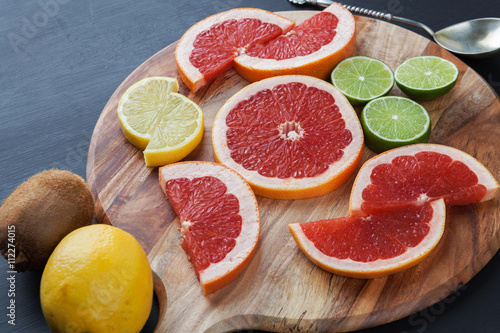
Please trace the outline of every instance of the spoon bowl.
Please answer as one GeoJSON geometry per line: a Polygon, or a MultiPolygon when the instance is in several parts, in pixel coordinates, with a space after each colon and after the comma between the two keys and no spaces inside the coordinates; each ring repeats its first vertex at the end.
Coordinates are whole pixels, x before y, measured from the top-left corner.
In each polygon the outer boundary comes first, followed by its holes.
{"type": "Polygon", "coordinates": [[[433,38],[439,45],[448,50],[460,55],[479,58],[490,56],[500,51],[500,18],[480,18],[456,24],[438,31],[433,34],[433,38]]]}
{"type": "MultiPolygon", "coordinates": [[[[474,58],[483,58],[488,57],[500,52],[500,18],[493,18],[495,17],[474,19],[453,25],[435,32],[431,28],[420,22],[402,17],[394,16],[389,13],[385,13],[349,5],[342,5],[347,9],[354,13],[368,16],[388,21],[392,21],[411,25],[419,28],[423,30],[432,37],[437,44],[449,51],[462,56],[474,58]]],[[[311,4],[326,7],[334,2],[331,0],[288,0],[295,4],[311,4]]]]}

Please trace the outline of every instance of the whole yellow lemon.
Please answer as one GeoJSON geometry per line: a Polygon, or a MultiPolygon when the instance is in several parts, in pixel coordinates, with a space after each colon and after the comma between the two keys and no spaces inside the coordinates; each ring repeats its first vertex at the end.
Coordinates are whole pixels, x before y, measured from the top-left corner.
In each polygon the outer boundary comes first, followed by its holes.
{"type": "Polygon", "coordinates": [[[53,332],[139,332],[147,320],[151,311],[153,295],[153,283],[152,272],[146,255],[142,247],[132,235],[118,228],[108,225],[96,224],[77,229],[66,236],[58,245],[50,257],[42,274],[40,295],[43,312],[49,326],[53,332]]]}

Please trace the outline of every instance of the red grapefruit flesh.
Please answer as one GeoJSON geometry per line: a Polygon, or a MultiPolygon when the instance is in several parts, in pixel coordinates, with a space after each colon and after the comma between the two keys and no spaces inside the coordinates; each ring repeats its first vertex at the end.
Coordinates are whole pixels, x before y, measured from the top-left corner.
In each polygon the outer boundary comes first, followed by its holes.
{"type": "Polygon", "coordinates": [[[194,92],[201,88],[233,66],[241,76],[252,82],[278,75],[302,74],[327,79],[334,67],[342,60],[354,54],[355,46],[355,20],[351,13],[341,5],[334,4],[304,22],[294,30],[295,22],[263,10],[246,8],[236,9],[214,15],[196,24],[185,33],[176,47],[175,56],[179,73],[185,84],[194,92]]]}
{"type": "Polygon", "coordinates": [[[419,206],[400,207],[392,211],[382,212],[365,217],[358,217],[354,216],[289,225],[289,229],[300,248],[315,264],[328,271],[341,275],[358,278],[375,278],[404,270],[416,264],[426,257],[438,243],[444,231],[446,207],[442,199],[419,206]]]}
{"type": "Polygon", "coordinates": [[[243,77],[252,82],[279,75],[290,75],[297,74],[313,76],[322,79],[327,80],[335,66],[344,59],[354,55],[356,39],[356,30],[354,16],[341,5],[335,3],[308,19],[286,34],[273,39],[268,42],[251,45],[247,50],[235,59],[235,69],[243,77]]]}
{"type": "Polygon", "coordinates": [[[310,259],[325,270],[347,276],[363,278],[372,278],[398,272],[414,265],[426,257],[437,244],[444,230],[446,205],[462,205],[482,202],[494,198],[498,192],[499,185],[489,171],[479,162],[471,156],[455,148],[432,144],[417,144],[394,149],[374,157],[365,163],[360,170],[353,185],[350,201],[350,217],[289,225],[290,230],[299,246],[310,259]]]}
{"type": "Polygon", "coordinates": [[[233,59],[246,48],[258,43],[264,43],[289,31],[296,23],[280,16],[264,10],[248,8],[239,8],[217,14],[199,22],[189,29],[183,36],[176,47],[175,56],[179,73],[184,82],[193,92],[201,88],[233,66],[233,59]]]}
{"type": "Polygon", "coordinates": [[[186,162],[173,164],[160,168],[159,174],[161,187],[167,196],[180,221],[182,236],[182,245],[193,265],[203,290],[204,294],[212,293],[233,281],[244,269],[248,264],[256,248],[259,234],[259,212],[255,197],[250,187],[241,176],[232,170],[219,164],[207,162],[186,162]]]}
{"type": "Polygon", "coordinates": [[[285,199],[297,199],[318,196],[330,192],[342,184],[353,174],[361,159],[363,148],[363,136],[359,121],[355,112],[344,96],[332,85],[316,78],[304,76],[278,76],[255,83],[246,87],[229,99],[216,116],[212,130],[214,154],[217,160],[240,173],[251,185],[256,194],[272,198],[285,199]]]}
{"type": "Polygon", "coordinates": [[[356,177],[350,199],[350,207],[351,215],[361,215],[380,210],[384,211],[393,207],[410,203],[420,203],[443,198],[447,205],[462,205],[481,202],[491,199],[497,194],[499,186],[495,179],[487,169],[473,157],[455,148],[433,144],[417,144],[391,150],[375,157],[365,163],[356,177]]]}

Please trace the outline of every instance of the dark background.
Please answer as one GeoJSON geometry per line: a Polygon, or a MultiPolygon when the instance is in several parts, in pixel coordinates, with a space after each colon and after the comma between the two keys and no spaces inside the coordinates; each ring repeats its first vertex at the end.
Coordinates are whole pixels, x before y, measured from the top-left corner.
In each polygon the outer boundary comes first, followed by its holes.
{"type": "MultiPolygon", "coordinates": [[[[189,27],[207,16],[236,7],[255,7],[273,11],[312,9],[316,8],[295,6],[284,0],[257,0],[168,1],[152,0],[134,1],[48,0],[26,1],[0,0],[0,201],[4,200],[19,184],[37,172],[54,167],[69,170],[85,177],[86,158],[92,132],[101,111],[116,88],[134,69],[158,51],[179,39],[189,27]]],[[[444,300],[414,315],[389,324],[361,331],[365,333],[386,332],[500,332],[500,257],[498,253],[470,282],[444,300]]],[[[395,0],[358,0],[344,3],[366,7],[421,21],[436,30],[461,21],[481,17],[500,16],[500,2],[496,0],[481,1],[395,0]]],[[[49,332],[40,308],[39,289],[41,272],[17,273],[16,278],[16,326],[7,325],[8,286],[7,281],[7,262],[0,258],[0,310],[0,332],[49,332]]],[[[461,59],[475,70],[499,93],[500,89],[500,53],[491,58],[480,60],[461,59]]],[[[153,310],[144,332],[153,332],[158,314],[156,300],[153,310]]]]}

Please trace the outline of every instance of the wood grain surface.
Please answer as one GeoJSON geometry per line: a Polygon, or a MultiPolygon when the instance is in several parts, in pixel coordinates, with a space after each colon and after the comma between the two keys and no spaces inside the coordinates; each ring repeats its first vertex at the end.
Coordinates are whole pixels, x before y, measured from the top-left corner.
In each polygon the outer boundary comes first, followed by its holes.
{"type": "MultiPolygon", "coordinates": [[[[152,268],[160,279],[155,285],[160,304],[159,332],[220,332],[244,329],[295,332],[349,331],[383,324],[409,315],[441,300],[471,279],[491,258],[499,248],[500,211],[498,198],[482,204],[448,208],[445,234],[433,253],[417,266],[399,274],[371,280],[347,278],[328,273],[317,267],[301,252],[288,231],[287,224],[348,215],[348,200],[354,177],[334,192],[318,198],[302,200],[275,200],[258,197],[261,216],[261,235],[256,253],[246,270],[230,285],[211,295],[203,296],[194,271],[180,245],[178,221],[158,183],[158,169],[145,167],[141,151],[129,144],[121,132],[116,113],[118,101],[128,87],[144,77],[160,75],[178,77],[173,53],[175,49],[174,43],[153,56],[133,72],[117,89],[103,110],[93,133],[87,161],[87,179],[97,202],[97,221],[117,226],[133,234],[147,251],[152,268]]],[[[393,70],[407,58],[419,55],[437,55],[454,62],[461,72],[457,85],[449,94],[436,100],[423,102],[431,117],[433,128],[430,141],[458,148],[474,156],[488,168],[496,179],[500,178],[500,158],[498,152],[500,133],[500,99],[480,76],[458,59],[432,42],[414,33],[391,24],[357,16],[357,54],[375,57],[386,62],[393,70]]],[[[206,88],[192,95],[180,80],[180,91],[201,106],[205,116],[205,133],[202,142],[185,160],[214,160],[211,144],[211,127],[217,111],[227,99],[248,83],[231,70],[206,88]]],[[[294,11],[279,13],[299,22],[315,13],[311,11],[294,11]]],[[[375,155],[366,148],[363,161],[375,155]]],[[[403,95],[396,86],[390,94],[403,95]]]]}

